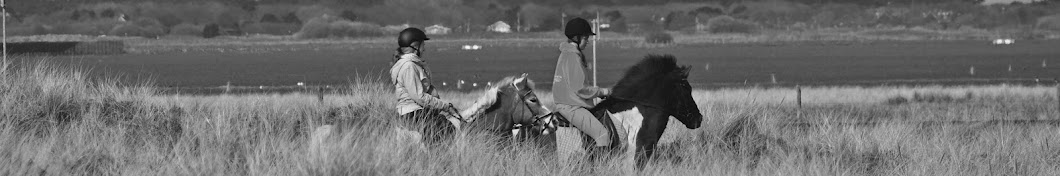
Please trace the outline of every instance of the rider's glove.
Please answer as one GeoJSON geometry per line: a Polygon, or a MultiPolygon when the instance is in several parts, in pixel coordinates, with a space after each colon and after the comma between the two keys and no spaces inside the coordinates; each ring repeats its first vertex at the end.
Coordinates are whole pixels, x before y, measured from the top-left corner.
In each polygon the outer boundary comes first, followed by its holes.
{"type": "Polygon", "coordinates": [[[578,96],[583,99],[589,99],[608,96],[611,94],[611,90],[607,88],[603,88],[591,86],[590,87],[586,87],[576,92],[577,96],[578,96]]]}

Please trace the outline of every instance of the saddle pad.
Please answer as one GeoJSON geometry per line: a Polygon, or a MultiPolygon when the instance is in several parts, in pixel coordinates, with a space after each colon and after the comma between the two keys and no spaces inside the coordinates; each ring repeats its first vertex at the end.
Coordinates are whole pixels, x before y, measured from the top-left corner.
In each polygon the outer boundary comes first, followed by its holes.
{"type": "Polygon", "coordinates": [[[558,159],[560,163],[565,164],[569,164],[570,160],[572,156],[576,156],[577,153],[584,153],[583,144],[583,136],[581,131],[575,128],[571,127],[559,127],[555,133],[556,137],[556,143],[558,159]]]}

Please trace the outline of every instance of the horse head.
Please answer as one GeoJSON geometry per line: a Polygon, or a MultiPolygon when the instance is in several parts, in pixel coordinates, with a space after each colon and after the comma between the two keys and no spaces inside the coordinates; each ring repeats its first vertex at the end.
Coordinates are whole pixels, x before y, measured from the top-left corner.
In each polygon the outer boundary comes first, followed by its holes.
{"type": "Polygon", "coordinates": [[[629,69],[621,80],[615,85],[612,97],[622,99],[633,101],[646,106],[650,106],[658,109],[670,116],[674,117],[684,124],[687,128],[694,129],[699,127],[702,120],[702,116],[692,96],[692,89],[688,81],[689,72],[690,68],[686,66],[680,66],[676,64],[676,59],[671,55],[649,55],[629,69]]]}
{"type": "Polygon", "coordinates": [[[518,77],[507,77],[498,82],[495,86],[487,89],[485,95],[469,108],[460,113],[465,117],[469,117],[470,123],[489,128],[494,131],[501,131],[510,130],[519,126],[532,126],[534,130],[538,130],[545,134],[555,130],[554,120],[552,117],[553,112],[543,105],[533,91],[534,84],[525,73],[518,77]]]}
{"type": "Polygon", "coordinates": [[[671,114],[670,115],[674,117],[684,124],[688,129],[695,129],[701,126],[702,119],[702,115],[692,95],[692,89],[688,79],[690,67],[686,66],[681,66],[681,67],[672,71],[668,76],[668,80],[671,85],[670,91],[672,100],[666,107],[671,114]]]}

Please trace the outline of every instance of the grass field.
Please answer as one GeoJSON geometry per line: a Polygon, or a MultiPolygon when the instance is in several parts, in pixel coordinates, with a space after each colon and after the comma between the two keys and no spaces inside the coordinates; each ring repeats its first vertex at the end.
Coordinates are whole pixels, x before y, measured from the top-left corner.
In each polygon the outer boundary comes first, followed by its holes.
{"type": "MultiPolygon", "coordinates": [[[[318,101],[313,94],[265,94],[200,96],[159,94],[148,84],[127,84],[90,76],[80,71],[44,64],[0,70],[0,175],[90,175],[109,174],[136,175],[579,175],[587,174],[614,175],[630,174],[616,162],[611,163],[560,165],[547,150],[504,142],[479,134],[462,134],[450,145],[422,150],[393,131],[386,119],[394,117],[390,89],[380,79],[350,79],[348,88],[318,101]],[[337,133],[320,144],[310,144],[309,132],[323,124],[337,124],[337,133]]],[[[694,91],[693,95],[705,116],[701,129],[687,130],[673,123],[664,137],[657,158],[637,174],[652,175],[1054,175],[1060,171],[1060,127],[1044,124],[961,123],[917,123],[921,121],[967,121],[993,119],[1056,119],[1059,115],[1055,87],[993,85],[989,86],[923,87],[805,87],[802,112],[795,106],[795,90],[778,88],[729,88],[694,91]],[[874,125],[843,125],[851,121],[872,121],[874,125]],[[807,121],[817,124],[808,126],[790,124],[807,121]]],[[[459,107],[467,106],[477,93],[445,92],[442,97],[454,100],[459,107]]],[[[546,91],[540,97],[550,97],[546,91]]]]}

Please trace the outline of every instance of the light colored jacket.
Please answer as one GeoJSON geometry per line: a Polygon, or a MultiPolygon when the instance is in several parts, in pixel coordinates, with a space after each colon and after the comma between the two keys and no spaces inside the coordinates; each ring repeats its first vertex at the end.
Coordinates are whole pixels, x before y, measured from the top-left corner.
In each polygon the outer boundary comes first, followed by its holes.
{"type": "Polygon", "coordinates": [[[430,73],[424,62],[415,54],[402,54],[392,67],[390,71],[392,81],[395,86],[395,94],[397,97],[397,112],[402,115],[412,112],[416,110],[428,108],[433,109],[439,109],[448,108],[448,104],[437,97],[431,84],[430,73]]]}
{"type": "Polygon", "coordinates": [[[557,63],[552,89],[555,103],[590,108],[595,105],[590,99],[600,96],[607,95],[608,90],[590,86],[593,83],[586,76],[590,69],[582,53],[574,43],[565,42],[559,46],[560,54],[557,63]]]}

